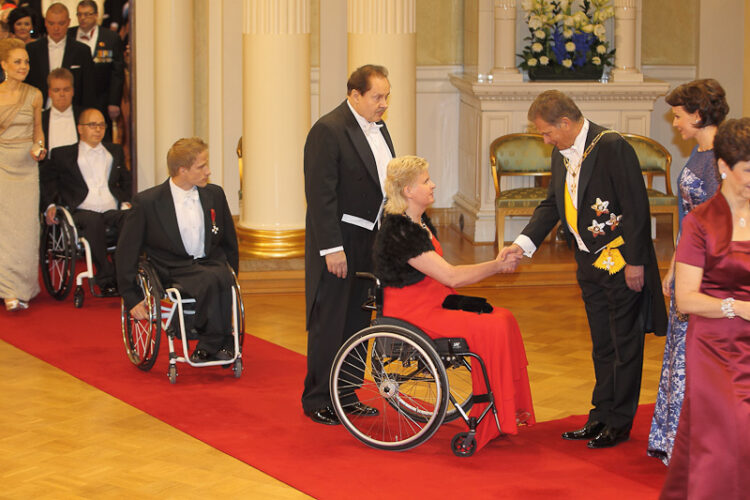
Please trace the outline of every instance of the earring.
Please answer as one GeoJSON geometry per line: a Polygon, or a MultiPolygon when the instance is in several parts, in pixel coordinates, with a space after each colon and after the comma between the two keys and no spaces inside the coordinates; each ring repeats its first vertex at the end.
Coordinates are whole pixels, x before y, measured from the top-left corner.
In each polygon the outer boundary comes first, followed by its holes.
{"type": "Polygon", "coordinates": [[[727,174],[722,172],[720,176],[722,180],[723,180],[727,178],[727,174]]]}

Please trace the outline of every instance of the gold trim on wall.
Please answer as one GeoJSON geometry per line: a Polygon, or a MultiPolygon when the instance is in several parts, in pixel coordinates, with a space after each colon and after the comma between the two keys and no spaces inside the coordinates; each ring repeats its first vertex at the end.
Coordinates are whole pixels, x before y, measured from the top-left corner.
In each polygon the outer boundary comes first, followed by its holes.
{"type": "Polygon", "coordinates": [[[264,230],[244,228],[240,226],[236,228],[239,244],[240,258],[261,258],[274,259],[300,257],[304,256],[305,238],[305,229],[287,230],[264,230]]]}

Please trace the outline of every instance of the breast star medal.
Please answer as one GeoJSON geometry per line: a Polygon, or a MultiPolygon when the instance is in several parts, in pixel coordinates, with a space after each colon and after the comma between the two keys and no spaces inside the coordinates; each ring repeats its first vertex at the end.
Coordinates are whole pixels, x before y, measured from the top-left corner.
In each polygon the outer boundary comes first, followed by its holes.
{"type": "Polygon", "coordinates": [[[592,225],[587,228],[592,234],[595,237],[606,234],[605,233],[604,228],[606,224],[605,222],[600,223],[595,220],[592,220],[592,225]]]}
{"type": "Polygon", "coordinates": [[[211,216],[211,224],[212,222],[211,232],[215,235],[219,233],[219,229],[216,224],[216,217],[215,210],[211,208],[210,212],[211,216]]]}
{"type": "Polygon", "coordinates": [[[611,231],[614,231],[619,225],[621,221],[622,217],[622,215],[617,215],[611,212],[610,217],[610,218],[606,223],[607,226],[610,226],[611,231]]]}
{"type": "Polygon", "coordinates": [[[596,213],[597,218],[603,214],[609,214],[608,206],[610,201],[603,201],[597,197],[595,203],[591,207],[596,213]]]}

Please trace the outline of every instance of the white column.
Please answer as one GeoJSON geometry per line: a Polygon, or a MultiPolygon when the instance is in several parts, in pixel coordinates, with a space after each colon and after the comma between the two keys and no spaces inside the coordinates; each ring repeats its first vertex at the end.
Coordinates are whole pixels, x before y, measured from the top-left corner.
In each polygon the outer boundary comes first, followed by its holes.
{"type": "Polygon", "coordinates": [[[156,21],[154,36],[154,112],[155,128],[154,132],[155,154],[153,161],[156,181],[166,178],[166,153],[177,139],[194,136],[194,81],[193,6],[181,0],[160,0],[153,4],[153,14],[156,21]]]}
{"type": "Polygon", "coordinates": [[[494,5],[494,67],[492,71],[492,76],[494,81],[509,81],[520,82],[523,78],[515,64],[516,56],[515,52],[516,4],[515,0],[495,0],[494,5]]]}
{"type": "Polygon", "coordinates": [[[388,70],[391,87],[390,105],[385,118],[397,155],[416,154],[416,0],[348,0],[348,60],[349,74],[363,64],[373,64],[385,66],[388,70]]]}
{"type": "Polygon", "coordinates": [[[637,4],[636,0],[614,0],[615,12],[615,46],[616,50],[614,67],[612,71],[612,75],[613,81],[620,82],[643,82],[643,75],[636,66],[636,34],[637,4]]]}
{"type": "Polygon", "coordinates": [[[305,139],[310,127],[310,23],[309,0],[243,0],[243,197],[238,231],[241,255],[257,257],[288,257],[301,256],[304,252],[304,227],[305,205],[303,167],[303,152],[305,139]]]}

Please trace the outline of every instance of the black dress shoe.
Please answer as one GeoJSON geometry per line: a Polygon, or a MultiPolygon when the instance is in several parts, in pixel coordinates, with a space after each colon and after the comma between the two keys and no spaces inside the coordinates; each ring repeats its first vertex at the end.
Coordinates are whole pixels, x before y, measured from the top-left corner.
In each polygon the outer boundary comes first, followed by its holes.
{"type": "Polygon", "coordinates": [[[604,430],[606,426],[604,423],[596,421],[588,421],[582,428],[575,430],[562,433],[562,438],[568,440],[578,440],[591,439],[596,437],[604,430]]]}
{"type": "Polygon", "coordinates": [[[214,356],[215,361],[216,360],[223,361],[229,361],[233,359],[234,355],[232,351],[231,351],[227,348],[221,348],[214,356]]]}
{"type": "Polygon", "coordinates": [[[197,347],[190,357],[190,361],[194,363],[200,363],[208,361],[212,358],[210,354],[205,350],[197,347]]]}
{"type": "Polygon", "coordinates": [[[629,439],[630,428],[629,427],[617,429],[609,426],[606,426],[599,434],[587,443],[588,448],[596,449],[612,447],[629,439]]]}
{"type": "Polygon", "coordinates": [[[345,405],[344,409],[347,414],[359,416],[374,416],[379,415],[379,411],[375,408],[366,405],[359,401],[355,403],[350,405],[345,405]]]}
{"type": "Polygon", "coordinates": [[[100,288],[100,294],[104,297],[115,297],[120,296],[116,287],[103,287],[105,288],[100,288]]]}
{"type": "Polygon", "coordinates": [[[335,412],[332,408],[328,407],[324,407],[322,408],[310,411],[304,411],[305,415],[315,422],[326,425],[338,425],[340,422],[335,412]]]}

